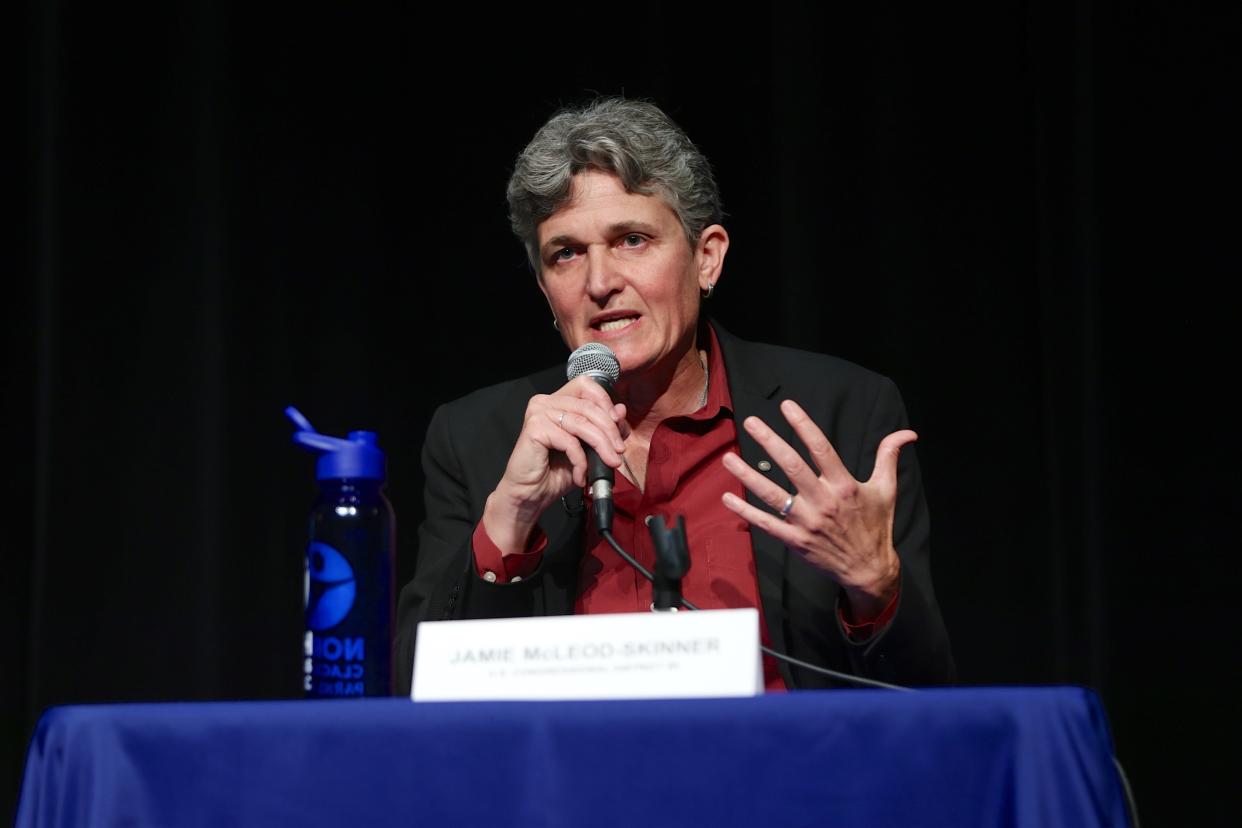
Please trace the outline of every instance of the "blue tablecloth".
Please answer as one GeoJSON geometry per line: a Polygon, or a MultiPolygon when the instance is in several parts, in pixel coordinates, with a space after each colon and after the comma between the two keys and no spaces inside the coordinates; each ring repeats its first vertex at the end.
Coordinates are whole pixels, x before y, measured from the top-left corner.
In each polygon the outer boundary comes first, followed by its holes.
{"type": "Polygon", "coordinates": [[[627,826],[644,825],[1071,826],[1128,824],[1105,717],[1094,693],[1078,688],[958,689],[920,692],[842,691],[775,694],[753,699],[619,702],[415,703],[400,699],[72,706],[47,710],[31,742],[17,822],[18,826],[143,825],[439,826],[454,825],[627,826]]]}

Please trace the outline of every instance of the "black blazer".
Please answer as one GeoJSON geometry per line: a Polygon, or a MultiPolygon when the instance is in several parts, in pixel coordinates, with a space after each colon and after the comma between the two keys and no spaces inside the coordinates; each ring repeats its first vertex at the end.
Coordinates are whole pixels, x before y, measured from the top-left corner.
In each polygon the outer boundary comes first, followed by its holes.
{"type": "MultiPolygon", "coordinates": [[[[563,365],[536,374],[485,388],[440,407],[433,416],[423,448],[426,518],[420,527],[416,575],[400,594],[394,650],[398,692],[409,693],[417,622],[427,620],[567,614],[573,613],[580,558],[584,550],[584,512],[553,506],[538,521],[549,540],[538,571],[516,584],[492,584],[476,576],[470,537],[483,514],[485,500],[500,479],[519,433],[530,396],[556,391],[565,382],[563,365]]],[[[929,520],[913,446],[905,447],[900,454],[894,542],[901,561],[901,591],[897,613],[883,631],[862,644],[849,641],[839,624],[837,610],[842,591],[835,581],[763,531],[750,527],[762,606],[773,648],[813,664],[898,684],[931,685],[953,682],[954,668],[947,634],[934,595],[929,565],[929,520]]],[[[747,416],[757,415],[806,457],[805,450],[778,409],[781,399],[796,400],[823,430],[846,466],[860,481],[869,478],[880,439],[907,426],[904,404],[890,379],[834,357],[739,340],[714,323],[726,368],[741,455],[753,467],[767,456],[740,425],[747,416]]],[[[828,687],[833,683],[822,675],[782,664],[784,679],[790,688],[828,687]]],[[[793,489],[775,462],[767,476],[783,487],[793,489]]],[[[760,508],[769,508],[748,492],[748,500],[760,508]]]]}

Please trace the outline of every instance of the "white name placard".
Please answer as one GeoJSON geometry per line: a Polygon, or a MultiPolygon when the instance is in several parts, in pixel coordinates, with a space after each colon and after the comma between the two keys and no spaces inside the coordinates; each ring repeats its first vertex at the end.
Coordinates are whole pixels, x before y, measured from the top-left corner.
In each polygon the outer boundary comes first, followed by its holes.
{"type": "Polygon", "coordinates": [[[418,629],[411,697],[416,701],[609,699],[750,696],[763,693],[758,612],[754,608],[667,613],[638,613],[425,622],[418,629]]]}

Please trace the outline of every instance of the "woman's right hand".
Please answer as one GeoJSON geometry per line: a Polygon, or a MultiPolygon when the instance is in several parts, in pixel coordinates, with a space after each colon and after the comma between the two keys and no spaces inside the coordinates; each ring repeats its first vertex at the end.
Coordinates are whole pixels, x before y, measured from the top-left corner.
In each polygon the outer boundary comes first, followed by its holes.
{"type": "Polygon", "coordinates": [[[587,464],[583,443],[593,447],[603,462],[616,469],[622,465],[621,456],[629,429],[623,405],[613,403],[606,390],[591,378],[583,376],[569,382],[551,395],[536,395],[530,399],[525,413],[523,427],[499,484],[487,499],[482,522],[489,537],[505,555],[523,552],[540,515],[574,486],[586,486],[587,464]]]}

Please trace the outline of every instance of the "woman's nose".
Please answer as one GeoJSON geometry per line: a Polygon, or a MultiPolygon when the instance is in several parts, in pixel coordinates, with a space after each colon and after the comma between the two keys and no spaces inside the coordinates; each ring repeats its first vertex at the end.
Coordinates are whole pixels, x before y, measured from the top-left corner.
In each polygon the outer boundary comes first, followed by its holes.
{"type": "Polygon", "coordinates": [[[615,262],[607,250],[600,247],[593,246],[587,249],[587,292],[594,300],[599,301],[620,290],[622,282],[621,275],[615,262]]]}

